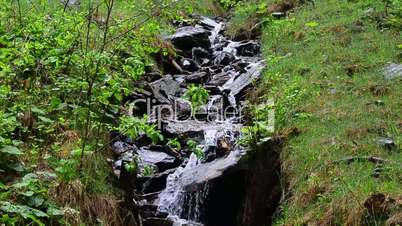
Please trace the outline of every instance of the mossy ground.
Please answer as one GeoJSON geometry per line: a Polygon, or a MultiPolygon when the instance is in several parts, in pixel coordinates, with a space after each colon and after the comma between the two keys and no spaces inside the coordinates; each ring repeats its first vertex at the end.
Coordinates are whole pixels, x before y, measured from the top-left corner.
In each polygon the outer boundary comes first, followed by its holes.
{"type": "Polygon", "coordinates": [[[296,136],[289,138],[282,154],[284,180],[287,186],[287,195],[281,206],[283,212],[277,217],[276,224],[303,225],[381,225],[391,216],[401,210],[396,207],[380,216],[382,213],[372,213],[364,206],[366,201],[371,195],[380,193],[395,199],[402,197],[402,120],[402,82],[400,78],[385,80],[383,72],[384,67],[391,62],[401,64],[402,38],[398,24],[387,23],[388,7],[381,1],[361,1],[328,0],[305,4],[298,8],[285,19],[273,21],[265,26],[263,33],[263,46],[267,61],[267,67],[259,93],[263,93],[261,101],[273,97],[276,102],[276,127],[279,132],[296,129],[301,132],[296,136]],[[347,163],[341,159],[353,157],[373,156],[384,159],[385,163],[380,165],[364,160],[347,163]],[[385,137],[391,138],[397,145],[393,150],[387,150],[378,145],[378,140],[385,137]],[[376,167],[381,172],[375,176],[376,167]]]}

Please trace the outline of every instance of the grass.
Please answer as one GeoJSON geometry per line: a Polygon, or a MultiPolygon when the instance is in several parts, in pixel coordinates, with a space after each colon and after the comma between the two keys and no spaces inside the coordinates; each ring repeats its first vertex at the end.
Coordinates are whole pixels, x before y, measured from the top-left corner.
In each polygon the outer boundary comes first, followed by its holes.
{"type": "Polygon", "coordinates": [[[402,50],[398,47],[402,42],[399,27],[380,20],[375,15],[387,16],[385,5],[380,1],[362,1],[329,0],[315,2],[315,6],[308,4],[296,9],[287,19],[271,21],[263,30],[263,45],[268,64],[259,93],[263,93],[260,101],[274,97],[276,102],[276,126],[279,132],[296,128],[301,131],[299,135],[289,139],[282,153],[284,179],[287,185],[288,194],[281,206],[282,212],[276,221],[276,225],[382,225],[386,220],[402,210],[401,207],[391,206],[389,211],[370,212],[367,208],[371,195],[380,193],[395,199],[402,199],[402,156],[400,147],[402,146],[402,83],[401,79],[385,80],[383,74],[383,69],[389,62],[400,63],[402,50]],[[334,163],[347,157],[361,157],[374,156],[386,160],[381,166],[365,160],[348,163],[342,161],[334,163]],[[392,138],[398,147],[392,151],[386,150],[378,145],[377,140],[384,137],[392,138]],[[374,170],[379,167],[383,170],[377,177],[373,176],[374,170]]]}

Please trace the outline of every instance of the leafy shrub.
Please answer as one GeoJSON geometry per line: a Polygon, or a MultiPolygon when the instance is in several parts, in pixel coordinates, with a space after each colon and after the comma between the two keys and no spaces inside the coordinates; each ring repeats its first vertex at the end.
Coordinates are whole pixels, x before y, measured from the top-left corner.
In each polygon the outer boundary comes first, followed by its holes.
{"type": "Polygon", "coordinates": [[[167,145],[173,149],[177,150],[177,151],[181,149],[181,144],[178,140],[177,138],[173,138],[175,139],[170,139],[167,144],[167,145]]]}
{"type": "Polygon", "coordinates": [[[191,84],[184,95],[184,97],[192,103],[192,106],[194,110],[198,109],[201,105],[206,104],[209,98],[209,91],[200,85],[191,84]]]}
{"type": "Polygon", "coordinates": [[[145,135],[149,138],[155,143],[159,141],[163,141],[164,138],[160,131],[157,129],[157,125],[152,125],[147,122],[147,117],[140,119],[136,117],[124,116],[123,115],[120,119],[120,124],[118,128],[117,129],[123,134],[129,136],[134,139],[138,138],[141,135],[145,135]]]}
{"type": "Polygon", "coordinates": [[[191,139],[187,141],[187,145],[190,151],[196,155],[198,159],[200,159],[204,157],[204,153],[202,149],[199,147],[198,146],[197,142],[191,139]]]}

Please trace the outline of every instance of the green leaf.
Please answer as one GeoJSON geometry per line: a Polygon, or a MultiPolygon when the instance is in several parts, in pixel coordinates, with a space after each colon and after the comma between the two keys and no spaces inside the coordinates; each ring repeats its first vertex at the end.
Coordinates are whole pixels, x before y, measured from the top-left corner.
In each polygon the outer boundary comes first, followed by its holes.
{"type": "Polygon", "coordinates": [[[4,146],[0,149],[0,152],[12,155],[19,155],[23,154],[17,147],[13,146],[6,145],[4,146]]]}
{"type": "Polygon", "coordinates": [[[307,27],[312,27],[313,28],[319,26],[319,23],[318,22],[312,21],[313,22],[309,22],[305,24],[307,27]]]}
{"type": "Polygon", "coordinates": [[[37,117],[43,122],[46,123],[54,123],[54,121],[46,117],[40,116],[37,117]]]}
{"type": "Polygon", "coordinates": [[[46,113],[46,112],[42,110],[35,106],[31,108],[31,111],[34,113],[36,113],[40,115],[45,115],[46,113]]]}
{"type": "Polygon", "coordinates": [[[65,213],[61,210],[52,206],[50,206],[47,210],[47,214],[50,216],[63,216],[64,214],[65,213]]]}

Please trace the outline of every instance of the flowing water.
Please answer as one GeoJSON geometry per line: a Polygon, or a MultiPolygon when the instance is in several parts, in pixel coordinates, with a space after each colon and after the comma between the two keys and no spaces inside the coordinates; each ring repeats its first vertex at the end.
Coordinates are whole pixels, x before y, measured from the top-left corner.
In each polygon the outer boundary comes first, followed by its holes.
{"type": "MultiPolygon", "coordinates": [[[[226,25],[225,21],[201,17],[197,25],[180,28],[176,34],[170,37],[171,42],[186,52],[191,52],[179,64],[187,74],[179,74],[163,78],[154,82],[155,86],[151,91],[154,97],[159,97],[164,104],[182,97],[183,90],[179,88],[189,84],[183,84],[189,76],[210,91],[209,102],[204,106],[206,113],[215,115],[212,121],[210,117],[192,118],[185,120],[169,119],[163,120],[164,127],[163,132],[175,137],[185,137],[185,139],[193,139],[199,141],[199,147],[204,153],[204,158],[200,159],[193,153],[180,157],[185,160],[176,166],[172,152],[164,153],[156,151],[147,152],[143,150],[152,150],[150,146],[140,147],[133,153],[145,164],[155,164],[158,171],[154,177],[144,177],[143,180],[147,180],[147,185],[154,183],[165,185],[152,189],[152,199],[146,198],[143,202],[148,206],[155,206],[157,210],[152,210],[152,216],[148,219],[153,221],[155,217],[169,220],[174,225],[203,225],[205,217],[205,206],[212,188],[214,180],[221,177],[230,169],[236,166],[247,151],[237,143],[240,137],[243,119],[242,113],[242,107],[247,90],[259,76],[264,66],[264,62],[259,55],[259,44],[255,41],[236,42],[223,35],[226,25]],[[193,62],[199,62],[198,66],[192,66],[193,62]],[[171,168],[162,172],[161,168],[171,168]],[[206,41],[204,34],[208,34],[206,41]],[[167,88],[163,91],[165,83],[167,88]],[[169,164],[173,164],[172,168],[169,164]]],[[[118,157],[119,165],[114,166],[117,173],[122,169],[122,158],[118,157]]],[[[118,153],[124,152],[119,149],[118,153]]]]}

